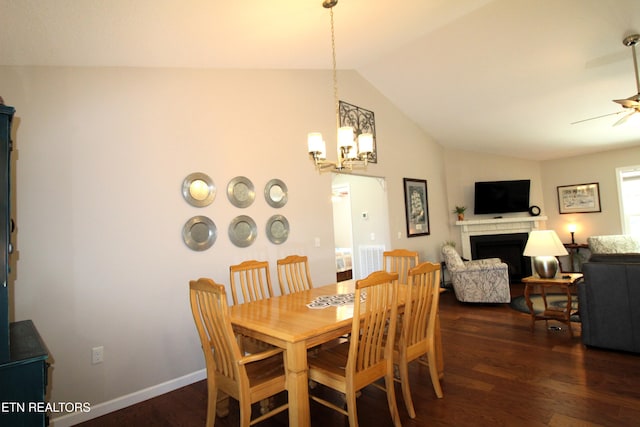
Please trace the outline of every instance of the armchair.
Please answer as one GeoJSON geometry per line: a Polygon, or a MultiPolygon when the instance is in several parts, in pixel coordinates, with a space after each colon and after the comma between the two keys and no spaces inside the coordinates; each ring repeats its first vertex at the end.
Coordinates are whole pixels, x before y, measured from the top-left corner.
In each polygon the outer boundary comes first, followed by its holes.
{"type": "Polygon", "coordinates": [[[455,294],[458,300],[464,302],[509,303],[511,299],[509,286],[508,265],[497,258],[492,258],[467,261],[463,261],[453,246],[443,245],[442,253],[447,269],[450,273],[455,294]]]}

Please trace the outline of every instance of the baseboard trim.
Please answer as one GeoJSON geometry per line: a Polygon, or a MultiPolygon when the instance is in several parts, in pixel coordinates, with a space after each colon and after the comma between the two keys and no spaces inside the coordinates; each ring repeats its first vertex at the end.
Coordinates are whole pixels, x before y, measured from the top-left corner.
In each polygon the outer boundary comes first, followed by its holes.
{"type": "Polygon", "coordinates": [[[90,412],[80,412],[70,413],[50,420],[51,427],[69,427],[127,407],[180,388],[199,381],[206,379],[206,370],[203,369],[187,375],[167,381],[163,383],[119,397],[115,399],[92,406],[90,412]]]}

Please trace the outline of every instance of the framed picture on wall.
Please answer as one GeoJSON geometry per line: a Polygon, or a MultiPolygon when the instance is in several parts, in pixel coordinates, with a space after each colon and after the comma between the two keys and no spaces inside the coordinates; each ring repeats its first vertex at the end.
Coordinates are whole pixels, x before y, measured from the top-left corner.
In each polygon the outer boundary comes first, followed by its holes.
{"type": "Polygon", "coordinates": [[[599,183],[589,183],[585,184],[557,186],[559,209],[559,214],[580,213],[586,213],[601,212],[599,189],[599,183]]]}
{"type": "Polygon", "coordinates": [[[430,234],[429,223],[428,203],[427,184],[426,180],[406,178],[403,178],[407,232],[407,237],[414,237],[430,234]]]}

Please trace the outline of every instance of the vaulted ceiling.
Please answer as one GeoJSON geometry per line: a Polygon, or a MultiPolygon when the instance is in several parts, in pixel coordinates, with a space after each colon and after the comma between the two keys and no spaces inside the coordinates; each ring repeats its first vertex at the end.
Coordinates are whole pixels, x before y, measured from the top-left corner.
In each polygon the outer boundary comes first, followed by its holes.
{"type": "MultiPolygon", "coordinates": [[[[628,111],[612,101],[637,94],[631,49],[621,42],[629,34],[640,33],[640,0],[341,0],[334,10],[338,69],[355,69],[440,144],[448,147],[542,160],[640,145],[640,116],[619,126],[611,126],[628,111]],[[623,113],[575,124],[571,123],[592,117],[619,112],[623,113]]],[[[322,0],[108,0],[0,0],[0,65],[14,65],[322,69],[331,67],[329,11],[322,7],[322,0]]]]}

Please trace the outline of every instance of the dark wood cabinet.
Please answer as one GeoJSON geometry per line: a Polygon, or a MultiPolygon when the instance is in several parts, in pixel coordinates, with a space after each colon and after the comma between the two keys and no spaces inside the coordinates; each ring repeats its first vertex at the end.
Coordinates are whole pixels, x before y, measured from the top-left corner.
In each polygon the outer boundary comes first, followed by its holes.
{"type": "Polygon", "coordinates": [[[0,362],[7,361],[10,357],[9,318],[9,297],[8,292],[10,233],[11,218],[10,199],[11,187],[10,178],[11,129],[11,125],[15,109],[11,107],[0,105],[0,362]]]}
{"type": "Polygon", "coordinates": [[[10,360],[0,364],[0,426],[44,426],[48,424],[45,397],[45,393],[47,382],[47,363],[48,353],[45,345],[31,320],[10,323],[10,360]]]}
{"type": "Polygon", "coordinates": [[[15,108],[0,104],[0,426],[44,426],[48,424],[45,400],[47,380],[48,352],[45,345],[31,320],[27,320],[11,323],[9,317],[10,296],[8,283],[10,270],[9,257],[12,251],[11,235],[13,228],[10,203],[11,199],[11,126],[15,108]]]}
{"type": "Polygon", "coordinates": [[[337,272],[337,282],[340,282],[353,279],[352,278],[352,270],[350,269],[346,270],[342,270],[337,272]]]}

